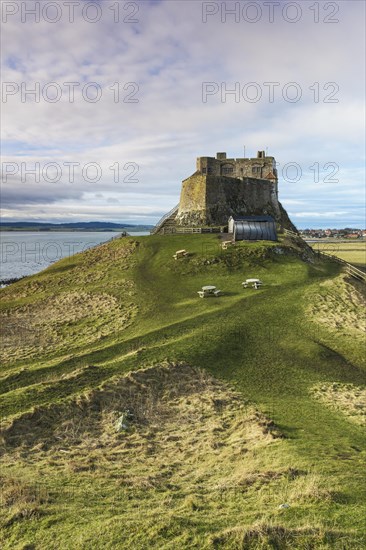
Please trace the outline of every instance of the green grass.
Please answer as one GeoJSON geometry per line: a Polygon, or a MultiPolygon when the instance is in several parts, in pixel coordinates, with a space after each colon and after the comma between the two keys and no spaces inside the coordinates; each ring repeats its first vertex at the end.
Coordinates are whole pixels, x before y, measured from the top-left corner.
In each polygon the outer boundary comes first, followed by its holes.
{"type": "Polygon", "coordinates": [[[222,252],[216,235],[178,235],[119,239],[57,263],[40,274],[17,283],[1,291],[5,349],[1,378],[1,409],[4,441],[1,455],[3,548],[133,548],[363,548],[363,519],[366,513],[363,463],[366,453],[362,423],[352,421],[342,407],[333,407],[313,394],[316,387],[352,387],[352,395],[363,395],[365,384],[362,330],[362,287],[344,279],[337,264],[328,261],[308,260],[309,252],[285,238],[279,243],[240,243],[234,248],[222,252]],[[125,434],[116,434],[113,429],[117,413],[132,408],[136,414],[125,434]],[[200,299],[196,293],[204,284],[214,284],[224,292],[221,298],[200,299]],[[265,282],[262,290],[242,289],[241,281],[254,276],[265,282]],[[185,247],[191,256],[174,262],[172,254],[185,247]]]}
{"type": "Polygon", "coordinates": [[[353,241],[349,242],[344,242],[336,243],[338,242],[323,243],[312,243],[312,248],[316,251],[320,250],[336,256],[354,265],[360,269],[366,271],[366,241],[353,241]]]}

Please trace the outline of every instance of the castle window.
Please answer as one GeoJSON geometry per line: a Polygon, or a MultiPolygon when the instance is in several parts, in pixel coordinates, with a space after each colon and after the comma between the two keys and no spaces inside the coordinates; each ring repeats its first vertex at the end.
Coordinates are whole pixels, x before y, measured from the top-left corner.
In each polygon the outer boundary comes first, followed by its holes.
{"type": "Polygon", "coordinates": [[[261,167],[257,166],[254,166],[252,169],[252,171],[253,175],[258,176],[262,175],[261,174],[261,167]]]}
{"type": "Polygon", "coordinates": [[[233,174],[234,170],[232,166],[222,166],[221,170],[221,174],[224,175],[229,175],[233,174]]]}
{"type": "Polygon", "coordinates": [[[202,168],[202,173],[205,174],[207,173],[207,169],[206,168],[202,168]]]}

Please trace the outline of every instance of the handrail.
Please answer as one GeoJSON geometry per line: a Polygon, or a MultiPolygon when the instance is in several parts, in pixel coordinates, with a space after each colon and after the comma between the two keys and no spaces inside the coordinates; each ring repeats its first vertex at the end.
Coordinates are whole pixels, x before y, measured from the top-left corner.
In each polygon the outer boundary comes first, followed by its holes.
{"type": "Polygon", "coordinates": [[[318,251],[318,253],[346,266],[348,270],[351,275],[360,279],[365,283],[366,283],[366,273],[359,269],[353,265],[338,257],[327,253],[322,251],[318,251]]]}
{"type": "Polygon", "coordinates": [[[158,223],[154,226],[154,228],[150,230],[150,234],[154,234],[160,229],[162,225],[169,217],[173,215],[174,212],[178,211],[179,207],[179,204],[178,204],[160,219],[158,223]]]}
{"type": "MultiPolygon", "coordinates": [[[[317,253],[333,260],[344,265],[347,269],[349,274],[354,277],[359,279],[366,284],[366,273],[361,270],[357,268],[353,265],[338,257],[334,255],[318,250],[319,251],[313,250],[317,253]]],[[[289,230],[283,229],[285,234],[290,236],[302,238],[301,236],[289,230]]]]}

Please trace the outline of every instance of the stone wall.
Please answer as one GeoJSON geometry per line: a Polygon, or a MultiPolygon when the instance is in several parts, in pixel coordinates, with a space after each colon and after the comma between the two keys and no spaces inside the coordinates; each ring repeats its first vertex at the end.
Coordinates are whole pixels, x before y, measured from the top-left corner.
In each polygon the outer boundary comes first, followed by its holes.
{"type": "Polygon", "coordinates": [[[176,225],[183,226],[226,225],[230,216],[261,215],[265,214],[273,216],[277,222],[289,229],[293,228],[287,214],[278,201],[277,182],[268,180],[253,178],[236,179],[231,177],[207,175],[197,172],[183,181],[179,208],[176,220],[176,225]]]}
{"type": "Polygon", "coordinates": [[[222,176],[236,178],[250,177],[253,178],[266,178],[271,174],[277,178],[276,164],[274,157],[248,158],[228,158],[198,157],[196,164],[196,169],[204,175],[222,176]]]}
{"type": "Polygon", "coordinates": [[[182,181],[182,185],[180,199],[179,208],[176,220],[177,225],[198,226],[207,225],[206,220],[206,212],[207,208],[206,203],[206,184],[207,177],[198,172],[197,172],[190,177],[182,181]]]}

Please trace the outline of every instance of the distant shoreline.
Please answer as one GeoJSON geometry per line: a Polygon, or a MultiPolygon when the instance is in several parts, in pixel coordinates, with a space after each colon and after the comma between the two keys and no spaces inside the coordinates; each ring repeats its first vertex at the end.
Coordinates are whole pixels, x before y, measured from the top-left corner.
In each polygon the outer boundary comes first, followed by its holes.
{"type": "Polygon", "coordinates": [[[47,233],[56,232],[56,233],[63,232],[74,232],[78,233],[82,232],[85,233],[107,232],[114,233],[129,232],[131,233],[145,231],[150,231],[151,227],[143,227],[123,228],[116,229],[104,228],[83,228],[77,229],[64,227],[55,229],[47,229],[35,227],[36,228],[25,228],[21,227],[17,228],[1,227],[0,232],[38,232],[42,233],[47,232],[47,233]]]}
{"type": "Polygon", "coordinates": [[[5,279],[0,280],[0,288],[4,288],[4,287],[19,281],[27,277],[26,275],[24,276],[11,278],[5,279]]]}
{"type": "Polygon", "coordinates": [[[350,239],[340,238],[316,238],[310,239],[302,237],[305,242],[310,243],[325,243],[329,244],[340,243],[366,243],[366,240],[362,238],[354,239],[348,238],[350,239]]]}
{"type": "MultiPolygon", "coordinates": [[[[28,228],[21,228],[17,229],[11,228],[1,228],[0,233],[3,232],[42,232],[40,233],[47,232],[47,233],[54,232],[58,233],[61,232],[74,232],[78,233],[82,232],[84,233],[89,232],[87,233],[105,232],[118,233],[125,232],[127,228],[123,229],[71,229],[67,228],[57,229],[50,229],[28,228]]],[[[149,231],[149,229],[132,229],[134,230],[128,229],[132,233],[142,231],[149,231]]]]}
{"type": "Polygon", "coordinates": [[[9,221],[1,220],[0,225],[0,232],[8,231],[20,232],[18,231],[33,232],[117,232],[133,232],[150,231],[154,226],[150,224],[118,223],[105,221],[101,222],[96,221],[82,222],[65,222],[61,223],[26,221],[11,222],[9,221]]]}

